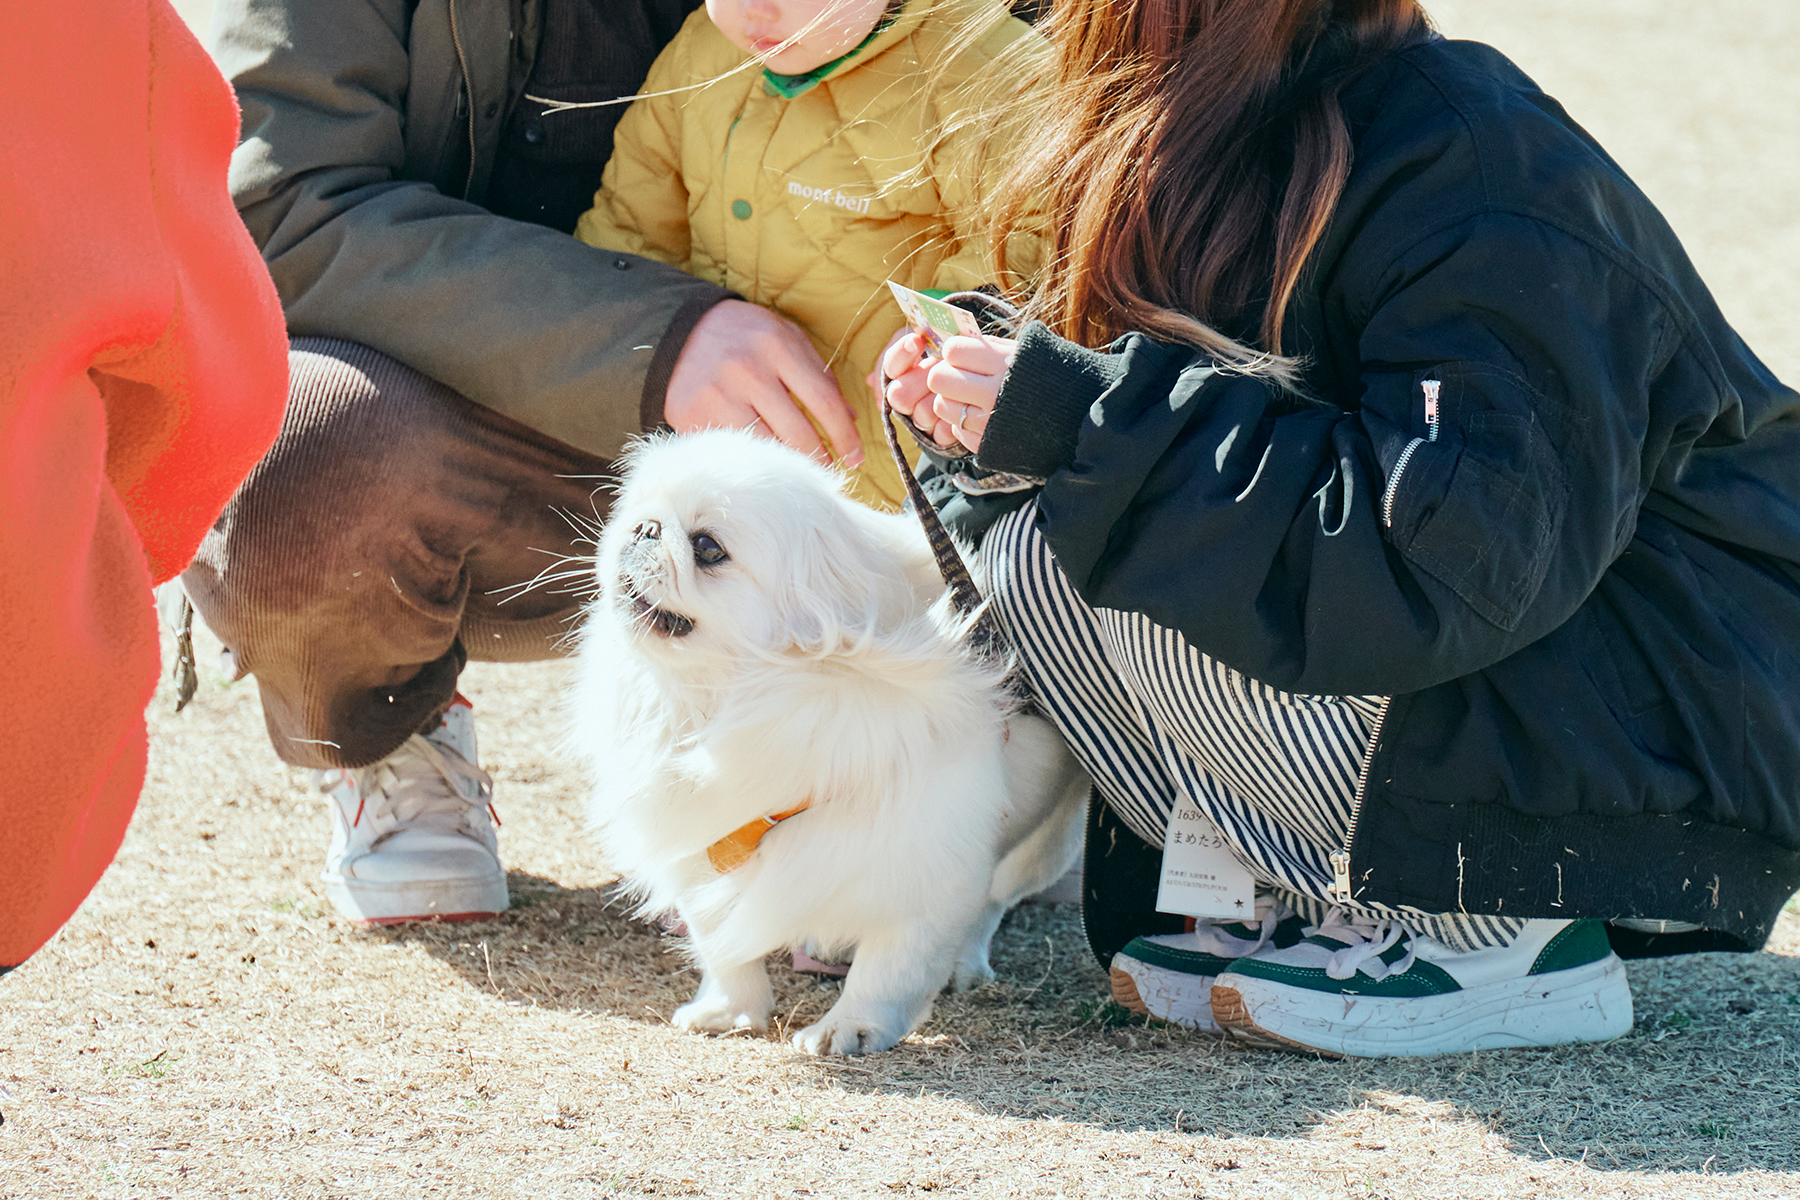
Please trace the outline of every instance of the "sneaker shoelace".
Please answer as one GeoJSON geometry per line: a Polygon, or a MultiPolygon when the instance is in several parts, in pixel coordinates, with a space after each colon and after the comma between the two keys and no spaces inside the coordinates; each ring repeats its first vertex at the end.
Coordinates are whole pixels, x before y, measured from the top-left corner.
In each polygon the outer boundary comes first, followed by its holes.
{"type": "Polygon", "coordinates": [[[343,772],[327,771],[320,784],[328,790],[345,776],[355,777],[360,804],[350,823],[353,828],[366,823],[374,842],[403,827],[436,829],[452,833],[468,832],[470,811],[491,805],[492,777],[457,754],[447,753],[423,735],[413,734],[397,752],[373,766],[343,772]],[[422,760],[430,771],[403,770],[410,755],[422,760]],[[432,773],[443,781],[444,787],[429,786],[432,773]]]}
{"type": "Polygon", "coordinates": [[[1249,920],[1201,920],[1196,927],[1197,942],[1212,952],[1229,957],[1247,957],[1261,950],[1270,943],[1279,923],[1291,915],[1291,910],[1271,896],[1259,895],[1255,902],[1255,916],[1249,920]],[[1248,939],[1235,937],[1230,931],[1233,926],[1248,933],[1253,929],[1257,930],[1256,940],[1249,949],[1244,949],[1242,943],[1248,939]],[[1224,945],[1220,938],[1230,938],[1231,945],[1224,945]]]}
{"type": "Polygon", "coordinates": [[[1318,934],[1343,945],[1332,953],[1325,966],[1326,974],[1334,980],[1348,980],[1360,970],[1375,981],[1407,972],[1416,959],[1415,937],[1402,921],[1371,917],[1335,908],[1328,912],[1320,925],[1308,928],[1305,932],[1308,938],[1318,934]],[[1396,945],[1403,937],[1408,939],[1406,954],[1391,965],[1379,957],[1396,945]]]}

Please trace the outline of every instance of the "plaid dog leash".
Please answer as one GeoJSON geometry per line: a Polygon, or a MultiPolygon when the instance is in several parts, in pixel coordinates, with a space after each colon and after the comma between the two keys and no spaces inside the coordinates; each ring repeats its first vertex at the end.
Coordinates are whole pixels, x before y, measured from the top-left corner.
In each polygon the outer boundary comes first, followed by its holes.
{"type": "MultiPolygon", "coordinates": [[[[1010,656],[1010,648],[952,539],[923,490],[901,448],[893,422],[893,414],[884,394],[881,405],[882,426],[887,444],[915,512],[924,530],[957,612],[965,616],[975,615],[968,637],[971,648],[982,658],[1010,656]]],[[[1026,693],[1015,666],[1008,676],[1005,686],[1023,699],[1026,693]]]]}

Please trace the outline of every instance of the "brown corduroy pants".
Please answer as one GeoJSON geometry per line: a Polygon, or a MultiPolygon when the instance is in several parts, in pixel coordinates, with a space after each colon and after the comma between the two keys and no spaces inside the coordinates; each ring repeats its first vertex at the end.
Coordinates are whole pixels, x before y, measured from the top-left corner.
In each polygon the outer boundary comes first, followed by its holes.
{"type": "Polygon", "coordinates": [[[591,553],[592,526],[605,512],[609,464],[482,407],[387,356],[356,343],[300,338],[292,344],[290,402],[280,435],[209,533],[183,582],[200,616],[232,652],[239,672],[255,675],[276,754],[293,765],[318,768],[363,766],[385,757],[448,706],[466,660],[531,661],[564,654],[585,589],[583,581],[522,588],[566,557],[591,553]]]}

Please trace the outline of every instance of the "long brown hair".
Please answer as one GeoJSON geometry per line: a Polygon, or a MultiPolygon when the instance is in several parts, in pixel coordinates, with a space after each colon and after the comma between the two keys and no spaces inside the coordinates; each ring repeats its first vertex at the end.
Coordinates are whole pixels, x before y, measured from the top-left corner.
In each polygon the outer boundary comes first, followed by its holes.
{"type": "Polygon", "coordinates": [[[1062,337],[1095,347],[1131,329],[1206,349],[1231,364],[1291,378],[1294,366],[1282,357],[1281,325],[1309,255],[1326,228],[1350,169],[1351,141],[1337,98],[1345,83],[1372,59],[1424,36],[1429,26],[1416,0],[1055,0],[1041,29],[1053,47],[1048,63],[1016,110],[1022,148],[998,186],[989,191],[991,246],[1005,247],[1042,218],[1050,255],[1027,309],[1062,337]]]}

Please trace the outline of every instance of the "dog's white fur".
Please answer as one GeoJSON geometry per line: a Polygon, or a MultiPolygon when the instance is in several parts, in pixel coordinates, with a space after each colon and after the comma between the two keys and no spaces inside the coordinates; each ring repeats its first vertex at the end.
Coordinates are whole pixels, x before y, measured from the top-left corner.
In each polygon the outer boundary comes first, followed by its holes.
{"type": "Polygon", "coordinates": [[[1011,714],[998,667],[973,657],[915,516],[876,513],[845,497],[840,476],[777,444],[745,433],[717,431],[645,441],[630,452],[619,496],[599,543],[596,598],[585,615],[571,706],[574,747],[591,772],[590,815],[606,856],[653,912],[679,911],[703,976],[697,996],[675,1012],[675,1025],[700,1032],[766,1028],[773,999],[763,957],[788,946],[855,957],[837,1004],[792,1041],[812,1054],[887,1050],[920,1023],[953,973],[960,989],[992,978],[986,947],[1006,907],[1058,878],[1079,854],[1087,780],[1054,730],[1040,718],[1011,714]],[[811,800],[810,809],[771,828],[747,863],[723,875],[711,868],[705,849],[744,824],[811,800]],[[728,557],[702,565],[715,545],[728,557]]]}

